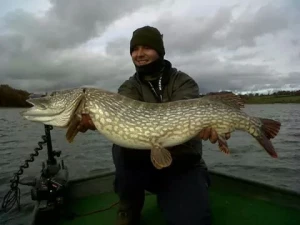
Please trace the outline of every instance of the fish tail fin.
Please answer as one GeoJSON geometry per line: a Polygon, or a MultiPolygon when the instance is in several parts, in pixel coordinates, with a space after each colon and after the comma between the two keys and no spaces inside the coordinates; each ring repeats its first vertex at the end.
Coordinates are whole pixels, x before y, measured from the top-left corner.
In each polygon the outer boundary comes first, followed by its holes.
{"type": "Polygon", "coordinates": [[[257,136],[254,136],[254,137],[259,143],[267,152],[268,154],[274,158],[277,158],[278,156],[270,139],[274,138],[278,133],[280,129],[281,125],[281,123],[277,121],[271,119],[259,118],[258,118],[262,123],[261,130],[261,134],[257,136]]]}

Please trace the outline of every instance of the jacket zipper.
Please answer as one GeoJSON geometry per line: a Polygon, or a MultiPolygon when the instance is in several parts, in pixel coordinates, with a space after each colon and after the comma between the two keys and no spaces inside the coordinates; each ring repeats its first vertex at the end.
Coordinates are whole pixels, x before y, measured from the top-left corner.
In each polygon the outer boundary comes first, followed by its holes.
{"type": "Polygon", "coordinates": [[[152,91],[158,100],[161,102],[163,101],[163,97],[162,86],[162,75],[161,75],[158,81],[158,89],[159,93],[157,93],[151,82],[148,81],[148,82],[150,86],[152,91]]]}

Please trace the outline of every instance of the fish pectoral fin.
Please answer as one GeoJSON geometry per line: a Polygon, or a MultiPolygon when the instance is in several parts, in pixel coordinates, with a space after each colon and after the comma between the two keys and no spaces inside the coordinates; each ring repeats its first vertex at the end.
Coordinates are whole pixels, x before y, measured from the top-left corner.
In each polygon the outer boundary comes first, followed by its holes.
{"type": "Polygon", "coordinates": [[[83,118],[82,115],[84,109],[85,101],[84,95],[82,95],[82,96],[77,106],[77,107],[74,112],[72,117],[71,117],[70,121],[66,135],[66,138],[69,143],[73,142],[73,141],[75,137],[78,133],[79,132],[78,127],[81,123],[83,118]]]}
{"type": "Polygon", "coordinates": [[[220,150],[226,154],[229,154],[230,153],[227,142],[225,136],[226,135],[218,135],[218,140],[217,138],[218,144],[218,146],[220,150]]]}
{"type": "Polygon", "coordinates": [[[68,127],[66,134],[66,138],[69,143],[73,142],[73,141],[75,137],[78,133],[79,130],[77,128],[80,123],[81,119],[81,117],[80,116],[75,114],[71,119],[71,121],[68,127]]]}
{"type": "Polygon", "coordinates": [[[172,162],[172,157],[169,151],[165,148],[159,144],[153,144],[153,146],[151,150],[151,160],[155,168],[160,169],[170,166],[172,162]]]}

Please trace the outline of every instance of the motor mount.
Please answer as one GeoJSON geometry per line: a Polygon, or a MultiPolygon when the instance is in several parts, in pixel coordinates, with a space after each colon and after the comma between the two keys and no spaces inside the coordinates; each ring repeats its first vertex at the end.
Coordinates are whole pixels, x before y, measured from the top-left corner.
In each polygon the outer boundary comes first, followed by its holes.
{"type": "Polygon", "coordinates": [[[39,179],[36,179],[35,186],[31,190],[31,199],[39,202],[39,211],[45,211],[54,210],[59,207],[64,205],[68,183],[69,177],[68,169],[62,164],[51,165],[47,165],[47,167],[43,168],[42,173],[39,179]]]}

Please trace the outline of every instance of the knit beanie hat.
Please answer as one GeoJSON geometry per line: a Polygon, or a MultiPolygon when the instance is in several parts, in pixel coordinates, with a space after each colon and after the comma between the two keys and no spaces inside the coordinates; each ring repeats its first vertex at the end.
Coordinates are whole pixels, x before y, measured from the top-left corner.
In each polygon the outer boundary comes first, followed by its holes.
{"type": "Polygon", "coordinates": [[[132,54],[134,47],[138,45],[145,45],[150,47],[157,51],[158,54],[163,58],[165,54],[165,52],[163,40],[163,36],[159,31],[157,28],[152,27],[148,26],[144,26],[144,27],[139,28],[134,31],[130,43],[130,54],[132,54]]]}

